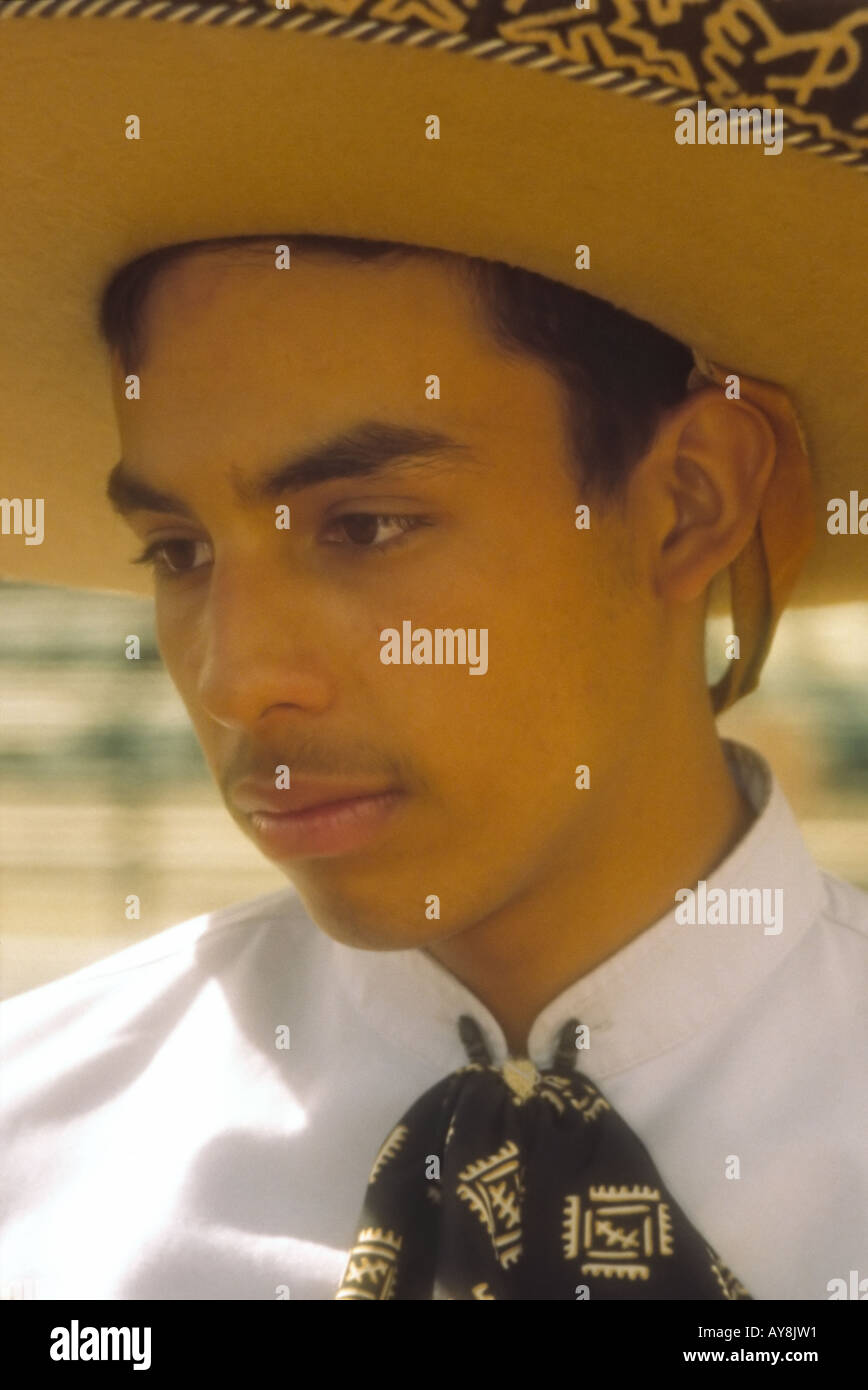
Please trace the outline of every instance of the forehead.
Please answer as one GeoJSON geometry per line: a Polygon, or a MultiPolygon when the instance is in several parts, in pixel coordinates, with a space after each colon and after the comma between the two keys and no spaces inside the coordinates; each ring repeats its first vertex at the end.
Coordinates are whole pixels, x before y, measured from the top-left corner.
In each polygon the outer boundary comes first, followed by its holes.
{"type": "Polygon", "coordinates": [[[323,372],[350,382],[358,375],[370,377],[386,372],[399,383],[417,379],[420,369],[454,371],[485,354],[501,358],[471,297],[468,283],[456,268],[417,256],[390,264],[376,261],[361,264],[323,254],[293,253],[291,269],[276,269],[272,252],[232,254],[197,253],[167,268],[152,285],[142,316],[148,373],[161,385],[169,375],[181,384],[190,370],[204,369],[222,385],[242,375],[287,383],[304,373],[308,380],[323,372]]]}
{"type": "Polygon", "coordinates": [[[264,446],[287,447],[286,429],[303,439],[363,414],[415,420],[437,413],[471,432],[520,428],[542,412],[560,417],[559,390],[552,376],[534,357],[506,355],[488,332],[480,307],[460,266],[418,256],[391,262],[356,263],[340,257],[294,252],[290,270],[276,269],[272,250],[255,255],[194,254],[167,268],[152,285],[143,311],[142,399],[132,404],[118,391],[122,430],[127,436],[159,432],[158,447],[188,440],[194,427],[201,444],[219,435],[222,453],[255,434],[264,446]],[[280,441],[268,438],[272,429],[284,432],[280,441]]]}
{"type": "Polygon", "coordinates": [[[286,334],[288,318],[297,336],[312,330],[322,341],[322,326],[353,327],[357,333],[382,337],[384,314],[393,333],[407,345],[422,331],[451,332],[492,346],[472,301],[468,276],[458,256],[451,262],[422,253],[360,261],[322,251],[294,250],[290,267],[277,268],[276,246],[216,251],[196,251],[172,263],[157,274],[148,291],[145,314],[149,340],[159,347],[159,339],[198,333],[218,317],[231,317],[241,324],[255,311],[265,327],[286,334]]]}

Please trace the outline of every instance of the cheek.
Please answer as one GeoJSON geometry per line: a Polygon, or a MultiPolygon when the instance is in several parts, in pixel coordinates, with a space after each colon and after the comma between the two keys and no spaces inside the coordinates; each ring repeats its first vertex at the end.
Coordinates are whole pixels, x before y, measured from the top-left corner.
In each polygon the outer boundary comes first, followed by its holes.
{"type": "Polygon", "coordinates": [[[198,696],[198,689],[200,661],[196,642],[189,626],[182,622],[163,605],[157,603],[155,629],[158,646],[165,669],[186,708],[205,750],[204,740],[213,722],[205,718],[198,696]]]}
{"type": "Polygon", "coordinates": [[[190,642],[185,642],[181,626],[169,616],[166,608],[157,601],[155,628],[157,641],[162,660],[171,679],[182,695],[190,681],[192,667],[189,657],[190,642]]]}
{"type": "Polygon", "coordinates": [[[386,678],[380,680],[380,711],[390,711],[386,722],[401,745],[412,749],[416,764],[429,768],[432,781],[453,808],[462,803],[483,806],[489,819],[493,805],[505,806],[524,796],[536,801],[535,788],[548,788],[570,780],[577,756],[599,724],[600,711],[608,706],[608,687],[596,688],[585,655],[587,635],[563,614],[542,613],[532,604],[492,618],[488,638],[488,671],[474,676],[468,669],[430,668],[385,668],[386,678]]]}
{"type": "Polygon", "coordinates": [[[523,597],[508,614],[501,614],[490,638],[490,674],[484,678],[488,723],[479,734],[488,744],[495,735],[524,779],[558,780],[558,769],[604,756],[632,705],[638,670],[648,660],[629,606],[615,584],[608,593],[597,573],[568,564],[566,559],[529,583],[523,597]]]}

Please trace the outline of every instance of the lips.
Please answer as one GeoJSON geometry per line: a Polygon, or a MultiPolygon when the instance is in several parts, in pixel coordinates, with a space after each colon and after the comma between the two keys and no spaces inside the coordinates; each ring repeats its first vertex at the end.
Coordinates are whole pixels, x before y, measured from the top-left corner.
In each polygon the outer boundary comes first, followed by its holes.
{"type": "Polygon", "coordinates": [[[405,797],[401,788],[373,787],[357,783],[296,778],[285,791],[254,779],[239,783],[231,797],[232,802],[245,814],[253,834],[266,854],[279,862],[305,857],[319,857],[345,854],[365,848],[389,822],[405,797]]]}
{"type": "Polygon", "coordinates": [[[357,783],[291,777],[291,787],[277,790],[272,782],[263,782],[252,779],[239,782],[230,798],[240,810],[247,814],[258,812],[280,815],[293,814],[314,808],[371,796],[378,796],[398,789],[357,783]]]}

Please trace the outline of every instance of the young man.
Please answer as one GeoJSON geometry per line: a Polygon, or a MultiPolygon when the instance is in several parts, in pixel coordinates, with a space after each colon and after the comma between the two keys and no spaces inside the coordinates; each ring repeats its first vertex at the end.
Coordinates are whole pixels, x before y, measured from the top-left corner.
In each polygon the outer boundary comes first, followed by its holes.
{"type": "Polygon", "coordinates": [[[122,452],[107,489],[154,569],[158,641],[231,815],[297,889],[196,920],[6,1006],[9,1151],[16,1183],[4,1226],[4,1277],[34,1281],[41,1298],[823,1298],[864,1259],[865,1151],[858,1127],[867,897],[814,866],[779,787],[758,753],[718,739],[713,713],[755,679],[800,554],[800,439],[783,392],[702,364],[665,333],[532,275],[417,247],[368,247],[293,235],[228,242],[197,238],[121,269],[100,302],[122,452]],[[708,700],[703,636],[709,587],[730,568],[747,669],[708,700]]]}

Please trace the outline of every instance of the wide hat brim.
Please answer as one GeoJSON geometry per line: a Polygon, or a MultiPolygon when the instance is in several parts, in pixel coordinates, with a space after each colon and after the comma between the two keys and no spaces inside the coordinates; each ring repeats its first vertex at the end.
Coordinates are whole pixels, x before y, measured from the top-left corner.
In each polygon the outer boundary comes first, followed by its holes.
{"type": "Polygon", "coordinates": [[[771,157],[755,145],[678,145],[674,138],[673,87],[624,69],[575,72],[531,49],[514,62],[503,43],[494,55],[408,41],[426,25],[356,24],[334,17],[360,7],[316,5],[317,14],[254,27],[212,23],[206,17],[233,7],[182,7],[188,22],[74,17],[26,18],[14,4],[0,28],[0,119],[5,216],[0,227],[0,445],[4,496],[45,499],[45,541],[28,546],[21,535],[0,536],[0,573],[20,579],[146,593],[150,580],[129,563],[133,540],[103,500],[106,476],[120,455],[106,357],[96,318],[102,288],[121,264],[155,247],[205,238],[283,231],[394,240],[508,262],[603,297],[668,331],[715,362],[786,388],[803,426],[815,481],[816,542],[792,598],[796,604],[868,597],[868,537],[827,533],[828,499],[868,493],[863,335],[868,312],[864,254],[866,182],[852,148],[836,142],[806,153],[804,133],[771,157]],[[141,119],[141,139],[126,140],[123,122],[132,113],[141,119]],[[575,247],[590,246],[590,268],[576,270],[575,247]],[[425,139],[425,121],[439,116],[440,140],[425,139]]]}

